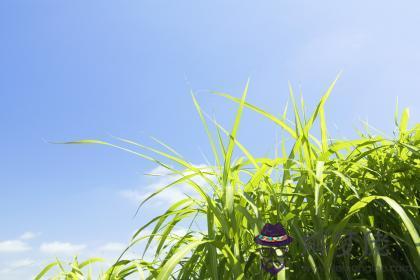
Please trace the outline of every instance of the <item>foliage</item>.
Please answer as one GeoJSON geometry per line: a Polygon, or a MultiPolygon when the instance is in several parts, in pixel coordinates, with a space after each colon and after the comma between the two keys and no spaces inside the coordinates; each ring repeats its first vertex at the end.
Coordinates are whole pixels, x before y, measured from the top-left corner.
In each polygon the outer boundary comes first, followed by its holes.
{"type": "MultiPolygon", "coordinates": [[[[126,251],[143,240],[147,242],[146,251],[151,250],[150,244],[156,241],[155,260],[150,263],[142,259],[125,259],[123,254],[99,279],[123,279],[131,275],[145,279],[271,279],[260,270],[259,259],[253,239],[266,222],[282,223],[294,240],[288,253],[287,268],[278,275],[278,279],[415,279],[420,278],[420,214],[420,124],[408,129],[409,110],[404,110],[401,117],[396,115],[396,131],[394,140],[362,132],[357,140],[330,140],[328,135],[324,109],[324,105],[334,86],[334,80],[310,116],[305,114],[303,101],[299,110],[290,86],[290,97],[293,108],[294,122],[288,121],[286,109],[282,117],[278,117],[246,102],[248,83],[240,99],[224,93],[215,93],[239,105],[232,130],[228,132],[213,119],[207,118],[193,94],[192,98],[209,139],[214,158],[216,164],[203,168],[195,166],[186,160],[173,149],[159,140],[164,149],[160,150],[124,139],[119,139],[125,146],[96,140],[85,140],[67,143],[74,144],[100,144],[118,148],[159,164],[179,176],[177,180],[157,191],[144,201],[140,206],[159,193],[182,183],[188,183],[196,193],[198,197],[188,197],[172,205],[162,214],[153,219],[135,233],[126,251]],[[236,139],[242,113],[245,108],[261,115],[282,128],[294,142],[287,154],[284,139],[280,147],[281,154],[271,158],[254,156],[236,139]],[[171,234],[176,225],[195,219],[207,222],[206,232],[200,232],[191,228],[184,236],[178,237],[171,234]],[[315,132],[320,134],[320,141],[314,136],[315,123],[320,127],[315,132]],[[234,148],[239,149],[241,156],[234,159],[234,148]],[[152,227],[151,234],[145,234],[145,229],[152,227]],[[196,178],[207,183],[198,184],[196,178]],[[209,121],[214,125],[214,130],[209,127],[209,121]]],[[[60,279],[83,279],[78,268],[72,267],[72,273],[60,274],[60,279]]],[[[43,271],[39,278],[47,272],[43,271]]]]}

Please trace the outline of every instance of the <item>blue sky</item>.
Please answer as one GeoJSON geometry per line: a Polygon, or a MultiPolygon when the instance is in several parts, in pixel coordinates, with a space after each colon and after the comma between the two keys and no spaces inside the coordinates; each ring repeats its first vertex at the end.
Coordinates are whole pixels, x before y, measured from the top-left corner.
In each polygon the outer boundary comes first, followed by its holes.
{"type": "MultiPolygon", "coordinates": [[[[71,254],[114,256],[120,247],[127,242],[133,231],[145,222],[149,216],[163,211],[164,203],[157,204],[133,219],[137,203],[132,199],[141,196],[167,180],[146,178],[143,174],[157,168],[149,162],[107,147],[54,145],[47,142],[91,138],[109,139],[110,134],[157,146],[147,136],[152,135],[169,143],[194,164],[205,164],[202,153],[211,156],[205,135],[190,96],[190,89],[198,91],[197,96],[204,109],[226,127],[231,127],[236,105],[205,91],[216,90],[239,96],[248,78],[251,80],[248,101],[279,115],[288,100],[287,84],[289,80],[296,89],[301,88],[307,104],[313,106],[338,73],[343,69],[343,74],[327,104],[327,120],[332,137],[355,137],[355,128],[363,128],[361,121],[366,121],[392,137],[395,103],[398,95],[400,108],[410,106],[411,124],[419,121],[420,89],[420,39],[418,35],[420,4],[416,1],[393,2],[375,1],[352,1],[348,3],[328,1],[89,1],[6,0],[0,2],[0,153],[0,223],[0,279],[27,279],[44,264],[56,256],[66,259],[71,254]]],[[[276,130],[272,124],[251,112],[245,112],[239,138],[256,156],[273,152],[276,130]]]]}

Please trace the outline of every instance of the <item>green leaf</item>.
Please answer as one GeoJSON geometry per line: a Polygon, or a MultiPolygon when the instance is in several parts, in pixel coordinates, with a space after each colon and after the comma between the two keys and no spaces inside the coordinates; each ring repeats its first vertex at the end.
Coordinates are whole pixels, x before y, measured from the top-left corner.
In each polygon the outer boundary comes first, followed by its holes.
{"type": "Polygon", "coordinates": [[[249,83],[249,79],[244,90],[241,100],[236,116],[235,120],[230,137],[228,147],[225,156],[223,173],[222,182],[223,180],[223,185],[226,186],[228,181],[230,170],[231,158],[232,156],[235,143],[235,140],[241,117],[246,97],[248,91],[249,83]]]}
{"type": "Polygon", "coordinates": [[[58,264],[57,260],[56,262],[53,262],[44,267],[40,273],[35,276],[34,280],[38,280],[42,279],[42,277],[48,273],[51,269],[58,265],[58,264]]]}
{"type": "Polygon", "coordinates": [[[199,240],[201,241],[195,241],[179,249],[168,261],[162,268],[159,274],[158,275],[157,280],[165,280],[169,279],[170,275],[171,275],[173,270],[177,264],[181,261],[184,256],[194,248],[200,245],[209,242],[207,241],[203,241],[199,240]]]}

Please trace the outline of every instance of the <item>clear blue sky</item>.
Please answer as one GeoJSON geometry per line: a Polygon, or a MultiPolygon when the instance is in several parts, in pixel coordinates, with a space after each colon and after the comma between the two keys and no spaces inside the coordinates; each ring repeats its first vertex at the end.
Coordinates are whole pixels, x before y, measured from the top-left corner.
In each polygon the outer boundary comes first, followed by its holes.
{"type": "MultiPolygon", "coordinates": [[[[393,2],[379,1],[353,1],[346,3],[335,1],[133,1],[39,0],[35,1],[5,0],[0,2],[0,202],[0,279],[25,279],[55,255],[65,259],[72,254],[115,256],[118,249],[147,218],[163,209],[163,205],[132,219],[137,204],[130,198],[140,196],[163,182],[142,176],[156,166],[120,151],[98,146],[75,146],[53,145],[46,142],[93,138],[108,139],[111,134],[151,144],[146,135],[153,135],[170,144],[195,164],[205,164],[201,151],[211,157],[207,141],[188,90],[219,90],[239,96],[249,76],[251,80],[248,101],[275,113],[280,113],[286,102],[288,80],[297,88],[301,88],[307,104],[313,105],[341,69],[344,73],[327,104],[328,124],[333,137],[353,137],[363,119],[392,137],[394,107],[398,95],[400,108],[410,106],[412,124],[419,121],[420,63],[420,3],[416,1],[393,2]]],[[[257,156],[274,150],[275,126],[250,112],[246,112],[239,139],[257,156]]],[[[202,106],[228,129],[232,124],[235,106],[226,100],[204,92],[197,95],[202,106]]]]}

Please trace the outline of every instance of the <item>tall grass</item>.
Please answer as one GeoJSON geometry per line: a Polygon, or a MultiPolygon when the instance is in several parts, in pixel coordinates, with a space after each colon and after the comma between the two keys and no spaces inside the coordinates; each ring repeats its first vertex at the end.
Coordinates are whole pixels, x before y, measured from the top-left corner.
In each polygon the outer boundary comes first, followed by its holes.
{"type": "MultiPolygon", "coordinates": [[[[161,150],[124,139],[118,139],[119,145],[96,140],[67,142],[71,144],[100,144],[114,147],[151,161],[178,175],[175,181],[154,193],[140,205],[169,188],[176,188],[178,184],[189,184],[197,195],[188,197],[173,204],[163,213],[148,222],[134,234],[128,248],[112,266],[100,275],[99,279],[123,279],[130,276],[142,279],[266,279],[273,277],[261,271],[258,254],[253,239],[266,222],[282,223],[293,239],[287,258],[287,268],[277,275],[277,279],[420,279],[420,171],[420,123],[410,129],[408,125],[409,109],[395,115],[396,131],[394,139],[362,133],[358,139],[332,141],[328,135],[324,106],[334,86],[334,80],[312,113],[307,115],[296,102],[290,86],[293,122],[289,121],[287,111],[278,117],[246,102],[248,83],[240,99],[224,93],[214,93],[238,105],[233,127],[229,132],[203,112],[193,93],[193,101],[208,137],[216,165],[203,168],[195,166],[183,158],[172,148],[160,141],[161,150]],[[278,147],[279,153],[274,158],[253,156],[240,142],[237,137],[243,110],[251,110],[282,128],[293,141],[292,147],[287,152],[284,142],[278,147]],[[136,259],[125,259],[125,252],[142,241],[146,242],[146,253],[153,249],[154,261],[146,261],[140,256],[136,259]],[[176,226],[194,220],[206,221],[206,231],[198,231],[191,227],[185,235],[180,237],[171,234],[176,226]],[[234,149],[242,156],[233,158],[234,149]],[[146,234],[145,228],[152,228],[151,233],[146,234]],[[198,184],[198,178],[206,184],[198,184]],[[318,140],[313,134],[321,135],[318,140]]],[[[76,263],[67,270],[59,263],[54,262],[41,273],[39,279],[60,264],[57,278],[83,279],[82,268],[76,263]]]]}

